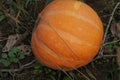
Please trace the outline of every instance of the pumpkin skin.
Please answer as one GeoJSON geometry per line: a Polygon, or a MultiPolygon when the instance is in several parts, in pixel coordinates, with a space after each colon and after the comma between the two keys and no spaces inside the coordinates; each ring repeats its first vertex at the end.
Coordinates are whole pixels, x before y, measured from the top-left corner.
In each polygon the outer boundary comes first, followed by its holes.
{"type": "Polygon", "coordinates": [[[103,36],[103,26],[101,21],[99,17],[95,11],[86,4],[82,2],[74,0],[56,0],[52,2],[39,14],[39,16],[40,20],[37,27],[33,33],[32,36],[31,43],[33,52],[36,58],[43,64],[53,69],[58,70],[62,70],[62,69],[66,71],[75,69],[83,66],[88,64],[97,54],[101,45],[103,36]]]}

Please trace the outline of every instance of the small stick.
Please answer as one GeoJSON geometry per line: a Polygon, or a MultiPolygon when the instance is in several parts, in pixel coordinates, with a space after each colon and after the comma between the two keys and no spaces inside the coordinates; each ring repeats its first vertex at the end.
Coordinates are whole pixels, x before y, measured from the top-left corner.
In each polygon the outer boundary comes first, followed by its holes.
{"type": "Polygon", "coordinates": [[[20,66],[20,68],[16,69],[1,69],[0,71],[3,72],[18,72],[22,70],[26,67],[31,65],[37,60],[34,60],[24,65],[20,66]]]}
{"type": "Polygon", "coordinates": [[[118,2],[113,10],[110,18],[106,29],[105,32],[103,40],[102,45],[99,52],[99,55],[103,55],[103,48],[107,34],[109,29],[114,15],[116,10],[120,4],[120,2],[118,2]]]}
{"type": "Polygon", "coordinates": [[[115,41],[104,43],[103,46],[110,45],[108,44],[113,44],[119,42],[120,40],[115,40],[115,41]]]}
{"type": "Polygon", "coordinates": [[[103,56],[99,56],[92,60],[92,62],[98,59],[105,57],[109,58],[113,57],[117,57],[117,55],[101,55],[103,56]]]}
{"type": "Polygon", "coordinates": [[[103,40],[103,44],[104,43],[108,32],[108,28],[109,29],[114,15],[116,10],[120,4],[120,2],[118,2],[113,10],[113,11],[110,18],[106,29],[105,32],[103,40]]]}

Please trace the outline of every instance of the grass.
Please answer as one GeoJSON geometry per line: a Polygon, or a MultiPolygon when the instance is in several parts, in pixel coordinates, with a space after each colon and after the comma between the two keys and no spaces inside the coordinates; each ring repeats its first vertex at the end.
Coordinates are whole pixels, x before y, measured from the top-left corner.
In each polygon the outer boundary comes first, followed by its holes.
{"type": "MultiPolygon", "coordinates": [[[[99,59],[92,62],[84,67],[67,72],[63,70],[64,71],[59,71],[53,70],[43,65],[36,61],[31,65],[30,65],[21,71],[13,72],[12,73],[8,71],[4,72],[0,71],[0,80],[44,80],[117,80],[119,76],[120,69],[117,64],[116,59],[116,57],[110,57],[112,56],[107,57],[103,56],[103,57],[99,59]]],[[[38,15],[42,10],[51,0],[7,0],[1,0],[0,3],[0,31],[2,32],[2,36],[1,34],[0,39],[2,39],[0,43],[0,59],[14,59],[12,58],[8,56],[11,56],[10,53],[13,55],[20,52],[14,52],[17,50],[12,50],[12,52],[8,52],[4,53],[2,52],[2,48],[5,44],[6,43],[6,39],[9,35],[19,33],[24,33],[26,30],[29,34],[29,37],[23,42],[30,45],[30,40],[33,28],[38,15]]],[[[118,2],[115,0],[108,0],[110,1],[104,0],[100,0],[91,2],[90,0],[85,0],[85,2],[95,9],[100,16],[103,22],[105,29],[107,25],[110,15],[113,10],[115,5],[118,2]],[[102,5],[102,9],[101,7],[102,5]]],[[[5,69],[10,69],[19,68],[17,67],[30,62],[34,59],[35,59],[33,54],[29,56],[22,56],[22,59],[16,60],[18,61],[14,63],[14,60],[11,63],[10,61],[4,62],[0,62],[0,70],[5,69]],[[9,66],[8,64],[9,62],[9,66]]],[[[117,47],[120,46],[120,42],[118,41],[118,42],[110,44],[105,45],[104,50],[104,54],[114,55],[116,54],[115,52],[117,47]]],[[[108,42],[115,41],[116,39],[118,40],[118,38],[117,37],[113,37],[109,29],[107,36],[107,38],[106,42],[108,42]]],[[[118,23],[120,22],[120,19],[117,17],[120,16],[120,9],[117,9],[114,16],[113,20],[118,23]]],[[[15,60],[18,56],[14,56],[15,60]]]]}

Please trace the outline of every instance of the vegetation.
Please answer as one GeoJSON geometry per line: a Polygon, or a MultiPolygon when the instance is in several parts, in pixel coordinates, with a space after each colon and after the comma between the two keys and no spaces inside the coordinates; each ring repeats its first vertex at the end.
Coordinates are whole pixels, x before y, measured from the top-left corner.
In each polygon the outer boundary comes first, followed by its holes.
{"type": "Polygon", "coordinates": [[[96,10],[103,22],[105,30],[105,38],[104,43],[101,47],[100,51],[93,61],[89,64],[81,68],[73,70],[68,72],[62,71],[56,71],[49,68],[45,66],[38,62],[30,50],[30,53],[28,50],[32,49],[29,47],[20,47],[22,44],[31,46],[30,45],[31,35],[34,28],[34,25],[37,19],[38,14],[39,14],[44,7],[52,0],[0,0],[0,80],[119,80],[120,78],[120,27],[120,4],[119,0],[82,0],[96,10]],[[13,36],[11,39],[15,43],[9,42],[8,41],[8,37],[12,35],[13,36]],[[7,51],[2,50],[7,44],[7,51]],[[28,33],[27,37],[21,34],[28,32],[26,33],[28,33]],[[18,35],[22,36],[22,38],[20,37],[15,38],[17,34],[18,35]]]}

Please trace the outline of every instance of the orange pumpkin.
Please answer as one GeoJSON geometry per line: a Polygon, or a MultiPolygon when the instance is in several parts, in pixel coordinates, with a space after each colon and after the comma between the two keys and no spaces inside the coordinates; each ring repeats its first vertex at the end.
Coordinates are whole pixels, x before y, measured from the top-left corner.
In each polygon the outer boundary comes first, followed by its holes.
{"type": "Polygon", "coordinates": [[[35,56],[40,62],[49,67],[53,69],[59,70],[63,70],[62,69],[66,71],[75,69],[79,67],[83,66],[87,64],[96,56],[101,44],[103,36],[103,27],[102,23],[100,19],[94,10],[84,3],[79,1],[73,0],[56,0],[52,2],[39,14],[40,21],[36,29],[33,33],[31,42],[33,51],[35,56]]]}

